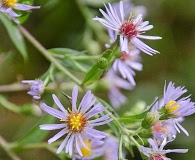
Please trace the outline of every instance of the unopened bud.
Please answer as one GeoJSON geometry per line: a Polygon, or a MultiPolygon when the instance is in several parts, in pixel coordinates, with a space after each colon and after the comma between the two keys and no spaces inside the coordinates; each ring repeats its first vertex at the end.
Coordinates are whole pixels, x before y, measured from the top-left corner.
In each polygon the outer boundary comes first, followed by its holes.
{"type": "Polygon", "coordinates": [[[152,111],[154,112],[148,112],[145,118],[142,122],[142,127],[146,129],[150,128],[152,126],[159,120],[160,116],[158,112],[156,111],[152,111]]]}
{"type": "Polygon", "coordinates": [[[108,63],[107,59],[103,57],[101,57],[100,59],[99,57],[97,64],[100,69],[105,69],[107,67],[108,63]]]}

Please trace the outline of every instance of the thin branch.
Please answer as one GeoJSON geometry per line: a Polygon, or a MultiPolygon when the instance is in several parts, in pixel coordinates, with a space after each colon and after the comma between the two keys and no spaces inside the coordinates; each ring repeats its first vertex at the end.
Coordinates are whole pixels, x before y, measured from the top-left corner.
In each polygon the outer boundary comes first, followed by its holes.
{"type": "Polygon", "coordinates": [[[1,136],[0,137],[0,145],[2,148],[8,155],[12,160],[23,160],[20,158],[14,153],[10,150],[8,150],[9,145],[7,141],[1,136]]]}
{"type": "Polygon", "coordinates": [[[80,85],[81,83],[82,82],[71,73],[62,65],[46,50],[48,49],[46,49],[31,35],[24,27],[20,26],[18,27],[19,29],[22,33],[34,46],[35,47],[40,51],[40,54],[41,52],[44,57],[45,55],[45,58],[56,66],[56,68],[57,68],[65,74],[72,80],[77,84],[80,85]]]}

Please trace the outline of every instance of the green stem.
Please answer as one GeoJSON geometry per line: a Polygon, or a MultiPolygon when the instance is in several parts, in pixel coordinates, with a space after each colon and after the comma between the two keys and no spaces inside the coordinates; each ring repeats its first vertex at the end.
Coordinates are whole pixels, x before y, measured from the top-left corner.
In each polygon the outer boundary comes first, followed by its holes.
{"type": "Polygon", "coordinates": [[[13,112],[17,113],[21,113],[21,109],[17,106],[13,104],[6,100],[7,99],[2,96],[0,96],[0,105],[5,108],[13,112]]]}
{"type": "Polygon", "coordinates": [[[74,56],[67,56],[61,55],[53,54],[53,56],[61,59],[67,58],[67,59],[71,58],[73,60],[88,60],[92,59],[92,60],[100,58],[102,55],[88,55],[74,56]]]}
{"type": "Polygon", "coordinates": [[[119,144],[119,149],[118,153],[119,157],[119,160],[122,160],[123,158],[122,146],[123,142],[123,134],[121,134],[119,144]]]}
{"type": "Polygon", "coordinates": [[[100,58],[102,55],[87,55],[83,56],[71,56],[71,59],[78,60],[85,60],[94,59],[92,60],[100,58]]]}
{"type": "Polygon", "coordinates": [[[79,71],[85,72],[83,73],[87,73],[87,69],[86,69],[76,61],[71,58],[69,59],[72,60],[73,64],[81,70],[79,71]]]}
{"type": "Polygon", "coordinates": [[[134,135],[136,135],[140,133],[143,129],[142,127],[138,128],[133,134],[134,135]]]}
{"type": "Polygon", "coordinates": [[[4,85],[0,85],[0,92],[10,92],[21,91],[29,89],[28,88],[28,87],[20,83],[12,83],[14,84],[4,85]]]}
{"type": "Polygon", "coordinates": [[[35,47],[40,51],[41,54],[42,52],[43,57],[44,55],[46,59],[56,66],[56,68],[57,68],[65,74],[72,80],[77,84],[80,85],[81,83],[81,81],[72,74],[57,61],[43,46],[24,28],[25,27],[19,26],[19,28],[22,33],[34,46],[35,47]]]}
{"type": "Polygon", "coordinates": [[[132,140],[134,144],[135,144],[138,149],[140,149],[140,147],[141,145],[135,140],[133,136],[129,136],[130,140],[132,140]]]}
{"type": "Polygon", "coordinates": [[[5,151],[12,160],[21,160],[21,158],[20,158],[14,153],[10,150],[8,149],[9,147],[9,145],[7,141],[1,136],[0,137],[0,144],[1,148],[5,151]]]}
{"type": "Polygon", "coordinates": [[[122,133],[128,136],[131,134],[132,134],[132,132],[124,127],[119,121],[118,118],[117,118],[112,114],[110,114],[112,113],[107,110],[105,110],[106,114],[107,112],[113,120],[115,124],[119,129],[120,127],[121,132],[124,132],[122,133]]]}

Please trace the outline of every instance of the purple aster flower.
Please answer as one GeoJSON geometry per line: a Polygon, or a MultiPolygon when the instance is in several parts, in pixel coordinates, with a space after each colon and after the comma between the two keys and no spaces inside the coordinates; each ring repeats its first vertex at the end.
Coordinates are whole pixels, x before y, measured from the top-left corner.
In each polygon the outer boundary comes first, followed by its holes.
{"type": "Polygon", "coordinates": [[[186,135],[189,135],[187,131],[181,126],[177,119],[181,117],[183,117],[191,115],[195,113],[195,103],[193,102],[191,102],[190,96],[180,98],[183,94],[187,92],[187,89],[184,89],[184,87],[176,87],[175,88],[174,83],[170,82],[166,88],[166,84],[165,83],[164,89],[163,104],[161,105],[160,112],[162,112],[162,117],[169,118],[173,120],[175,127],[178,132],[180,132],[180,128],[186,135]]]}
{"type": "Polygon", "coordinates": [[[142,14],[137,15],[136,17],[131,16],[127,19],[129,20],[125,20],[125,13],[123,3],[124,2],[120,1],[120,13],[117,13],[116,8],[115,10],[109,2],[108,5],[109,6],[108,8],[105,4],[106,12],[104,12],[101,8],[100,11],[105,18],[99,18],[97,17],[92,19],[98,21],[108,28],[117,32],[120,36],[120,47],[121,51],[125,51],[125,52],[129,53],[129,48],[128,46],[130,41],[133,45],[134,45],[139,49],[144,52],[150,55],[157,53],[159,53],[159,52],[153,49],[141,41],[139,38],[146,39],[154,40],[161,39],[161,37],[155,36],[151,36],[143,35],[141,34],[146,32],[144,31],[147,31],[153,28],[153,25],[149,25],[149,22],[147,21],[143,22],[142,19],[142,14]]]}
{"type": "Polygon", "coordinates": [[[84,139],[88,138],[89,139],[99,140],[109,135],[105,133],[92,128],[92,127],[103,125],[110,122],[111,120],[108,114],[98,118],[94,117],[96,116],[100,113],[107,109],[100,104],[101,103],[95,104],[96,100],[96,99],[93,94],[89,91],[87,92],[78,106],[77,105],[77,104],[78,89],[76,85],[73,89],[72,94],[72,110],[66,110],[61,103],[57,97],[53,94],[52,96],[54,101],[60,110],[55,109],[48,106],[44,103],[41,106],[42,109],[49,114],[59,119],[63,123],[57,124],[50,124],[40,125],[40,129],[45,130],[50,130],[63,129],[51,138],[48,141],[49,144],[52,143],[61,137],[65,135],[65,138],[57,150],[57,153],[60,153],[65,147],[65,152],[70,154],[71,156],[74,151],[74,147],[76,147],[76,151],[82,156],[83,156],[81,149],[81,146],[89,150],[90,150],[88,146],[85,144],[84,139]]]}
{"type": "Polygon", "coordinates": [[[105,145],[104,146],[105,148],[105,152],[103,157],[105,157],[102,159],[107,160],[116,160],[120,159],[118,157],[118,153],[119,145],[117,141],[115,139],[111,138],[107,138],[105,141],[105,145]]]}
{"type": "Polygon", "coordinates": [[[91,160],[97,157],[99,157],[103,155],[106,149],[104,145],[104,142],[102,140],[98,140],[98,141],[94,139],[89,139],[91,140],[85,139],[84,138],[84,142],[86,145],[90,150],[89,150],[84,147],[83,147],[81,143],[79,143],[81,152],[82,152],[83,156],[81,156],[76,150],[74,155],[72,159],[73,160],[78,160],[76,159],[83,160],[91,160]]]}
{"type": "Polygon", "coordinates": [[[32,9],[38,9],[41,7],[39,6],[32,6],[18,3],[17,4],[18,0],[1,0],[0,3],[0,12],[3,12],[9,15],[9,16],[14,22],[18,24],[20,22],[17,20],[17,16],[18,17],[22,16],[20,15],[13,11],[15,10],[12,9],[24,11],[28,11],[32,9]]]}
{"type": "Polygon", "coordinates": [[[35,99],[40,99],[43,92],[44,92],[44,88],[43,81],[41,80],[24,80],[21,82],[29,85],[30,85],[30,91],[26,92],[33,97],[35,99]]]}
{"type": "MultiPolygon", "coordinates": [[[[130,12],[133,12],[134,15],[138,15],[138,12],[140,15],[140,12],[143,16],[144,18],[146,14],[146,11],[147,13],[146,7],[142,6],[134,6],[134,4],[128,1],[123,1],[124,10],[124,14],[125,18],[128,18],[130,12]]],[[[109,28],[108,29],[108,33],[110,37],[110,42],[111,44],[116,41],[118,33],[118,32],[109,28]]],[[[114,10],[116,10],[116,12],[119,16],[120,12],[120,2],[115,2],[117,3],[112,3],[111,5],[114,10]]],[[[106,44],[106,47],[108,48],[111,46],[108,44],[106,44]]]]}
{"type": "Polygon", "coordinates": [[[166,136],[168,141],[172,140],[175,136],[176,137],[177,132],[175,128],[174,123],[172,120],[173,119],[170,119],[166,120],[161,120],[155,123],[152,127],[152,133],[154,137],[156,140],[161,142],[163,141],[165,136],[166,136]]]}
{"type": "Polygon", "coordinates": [[[158,144],[156,140],[149,138],[148,141],[150,145],[150,148],[149,148],[142,146],[140,147],[140,151],[145,155],[147,156],[149,160],[172,160],[168,158],[166,156],[167,153],[175,152],[176,153],[184,153],[188,152],[188,149],[171,149],[165,150],[163,149],[165,145],[169,142],[171,141],[167,141],[166,137],[165,137],[160,146],[158,144]]]}
{"type": "Polygon", "coordinates": [[[120,107],[120,105],[124,104],[127,100],[127,99],[120,91],[120,89],[130,90],[134,88],[133,87],[132,84],[116,75],[114,71],[112,69],[108,71],[105,76],[103,80],[105,81],[106,85],[106,86],[108,89],[108,96],[111,103],[113,107],[117,108],[116,109],[120,107]]]}
{"type": "Polygon", "coordinates": [[[136,84],[134,78],[135,74],[134,70],[141,71],[142,69],[142,63],[141,65],[140,60],[141,58],[139,53],[141,52],[137,49],[133,49],[135,50],[131,50],[129,53],[125,52],[122,53],[122,56],[114,61],[113,66],[114,71],[118,72],[124,79],[127,79],[134,87],[136,84]]]}

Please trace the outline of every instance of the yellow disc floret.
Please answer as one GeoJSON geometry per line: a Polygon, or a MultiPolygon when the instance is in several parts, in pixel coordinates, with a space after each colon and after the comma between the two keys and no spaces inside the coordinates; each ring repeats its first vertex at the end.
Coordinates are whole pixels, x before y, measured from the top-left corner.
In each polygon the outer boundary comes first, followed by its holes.
{"type": "Polygon", "coordinates": [[[90,150],[86,149],[88,148],[82,147],[80,149],[84,157],[87,157],[91,155],[91,149],[91,147],[92,149],[91,144],[89,140],[84,140],[85,145],[90,149],[90,150]]]}
{"type": "Polygon", "coordinates": [[[166,109],[168,109],[168,113],[171,113],[178,109],[180,106],[178,105],[173,105],[177,102],[173,100],[170,100],[165,106],[166,109]]]}
{"type": "Polygon", "coordinates": [[[2,2],[2,6],[5,8],[12,8],[16,6],[17,5],[17,1],[19,0],[1,0],[2,2]]]}
{"type": "Polygon", "coordinates": [[[69,115],[67,122],[70,130],[75,131],[73,132],[78,132],[82,131],[86,124],[86,118],[82,115],[84,114],[78,113],[73,113],[69,115]]]}

